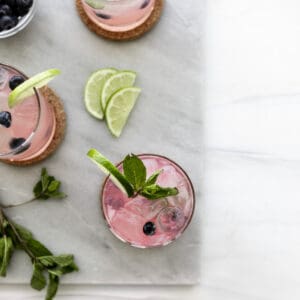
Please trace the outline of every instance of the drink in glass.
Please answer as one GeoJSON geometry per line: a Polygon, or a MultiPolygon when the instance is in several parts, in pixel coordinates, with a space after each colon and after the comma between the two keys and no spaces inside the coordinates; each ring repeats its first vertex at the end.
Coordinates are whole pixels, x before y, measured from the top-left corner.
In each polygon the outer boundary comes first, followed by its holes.
{"type": "Polygon", "coordinates": [[[93,1],[85,0],[81,0],[84,9],[89,19],[99,26],[108,31],[115,32],[123,32],[131,30],[137,27],[145,22],[150,16],[154,8],[155,2],[157,0],[100,0],[96,1],[98,4],[97,8],[89,3],[95,2],[93,1]]]}
{"type": "Polygon", "coordinates": [[[8,96],[12,89],[11,82],[17,77],[22,79],[27,79],[26,75],[11,66],[0,64],[0,160],[12,161],[17,162],[21,162],[33,159],[44,152],[51,142],[55,132],[56,125],[56,121],[53,109],[40,91],[36,89],[34,95],[29,97],[21,103],[10,109],[8,105],[8,96]]]}
{"type": "MultiPolygon", "coordinates": [[[[192,184],[189,178],[182,168],[168,158],[157,155],[144,154],[139,156],[146,167],[147,177],[158,170],[162,170],[156,183],[163,187],[176,187],[179,192],[177,196],[171,196],[157,200],[149,200],[140,195],[130,198],[125,195],[108,177],[104,183],[101,200],[101,204],[104,217],[112,233],[121,240],[135,247],[142,248],[165,246],[178,238],[188,226],[193,214],[195,203],[195,196],[192,184]]],[[[118,165],[119,170],[122,170],[122,163],[118,165]]]]}

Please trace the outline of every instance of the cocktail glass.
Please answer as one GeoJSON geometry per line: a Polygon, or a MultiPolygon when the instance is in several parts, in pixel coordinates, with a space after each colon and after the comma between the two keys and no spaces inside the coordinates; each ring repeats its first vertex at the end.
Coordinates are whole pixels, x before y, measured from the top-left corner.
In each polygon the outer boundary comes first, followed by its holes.
{"type": "Polygon", "coordinates": [[[106,30],[113,32],[123,32],[131,30],[137,27],[145,22],[150,16],[154,8],[155,2],[157,0],[97,0],[98,3],[100,3],[99,8],[95,9],[87,3],[91,2],[87,0],[81,0],[85,11],[88,17],[96,24],[106,30]]]}
{"type": "Polygon", "coordinates": [[[0,113],[7,112],[11,119],[10,124],[0,124],[0,160],[21,162],[33,159],[43,153],[50,143],[54,135],[56,126],[56,120],[52,106],[49,104],[40,91],[36,90],[34,95],[26,99],[21,103],[10,109],[8,106],[8,96],[11,91],[9,84],[9,80],[14,76],[21,76],[26,79],[28,77],[18,70],[11,66],[0,64],[0,113]]]}
{"type": "MultiPolygon", "coordinates": [[[[116,187],[109,177],[106,178],[102,189],[101,202],[102,211],[105,219],[110,229],[114,235],[122,241],[139,248],[146,248],[164,246],[177,239],[185,230],[189,224],[193,214],[195,205],[195,196],[193,187],[189,178],[183,169],[174,162],[167,158],[162,156],[150,154],[138,155],[145,165],[147,170],[147,177],[158,170],[163,170],[158,178],[157,183],[162,186],[169,187],[176,187],[179,191],[178,195],[156,200],[149,200],[139,195],[133,198],[129,198],[116,187]],[[147,226],[148,231],[144,232],[147,226]]],[[[119,170],[122,170],[122,162],[118,166],[119,170]]]]}

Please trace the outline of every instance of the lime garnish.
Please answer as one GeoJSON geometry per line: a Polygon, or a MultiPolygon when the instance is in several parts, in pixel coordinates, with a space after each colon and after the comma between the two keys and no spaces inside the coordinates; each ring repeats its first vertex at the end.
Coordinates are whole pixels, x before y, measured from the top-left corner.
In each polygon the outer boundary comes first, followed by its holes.
{"type": "Polygon", "coordinates": [[[134,192],[133,188],[129,182],[113,163],[112,163],[99,152],[95,149],[91,149],[87,154],[90,159],[107,175],[109,174],[112,181],[122,192],[128,195],[128,197],[129,197],[133,196],[134,192]]]}
{"type": "Polygon", "coordinates": [[[129,87],[133,86],[134,83],[136,78],[136,73],[132,71],[121,71],[117,73],[108,78],[104,85],[102,90],[101,101],[102,108],[105,112],[108,101],[110,98],[114,93],[122,88],[129,87]]]}
{"type": "Polygon", "coordinates": [[[114,136],[118,137],[120,136],[125,125],[129,115],[133,108],[138,97],[141,92],[141,89],[136,87],[127,87],[129,88],[124,88],[118,91],[114,94],[112,96],[109,100],[105,113],[106,117],[106,121],[109,129],[114,136]]]}
{"type": "Polygon", "coordinates": [[[105,2],[102,0],[85,0],[86,3],[91,7],[95,9],[101,9],[105,7],[105,2]]]}
{"type": "Polygon", "coordinates": [[[103,86],[108,78],[117,72],[115,69],[111,68],[106,68],[108,69],[101,69],[93,73],[89,78],[86,85],[85,89],[84,100],[87,111],[93,116],[98,119],[103,119],[104,114],[101,105],[101,98],[102,90],[103,86]]]}
{"type": "Polygon", "coordinates": [[[55,77],[61,73],[60,70],[56,69],[52,69],[45,71],[34,76],[28,79],[21,84],[12,91],[9,95],[8,100],[8,104],[10,108],[11,108],[20,103],[25,99],[35,94],[34,88],[40,88],[44,86],[49,82],[55,77]]]}

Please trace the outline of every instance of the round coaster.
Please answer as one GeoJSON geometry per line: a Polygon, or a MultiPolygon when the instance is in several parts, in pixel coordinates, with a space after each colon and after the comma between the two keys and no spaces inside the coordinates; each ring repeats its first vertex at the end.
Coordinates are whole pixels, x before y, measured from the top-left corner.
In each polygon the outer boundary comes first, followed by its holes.
{"type": "Polygon", "coordinates": [[[106,30],[101,27],[91,20],[88,16],[83,7],[81,0],[76,0],[76,6],[81,19],[86,25],[90,30],[103,37],[109,39],[118,41],[127,40],[131,40],[135,39],[139,37],[148,31],[156,24],[160,17],[162,12],[163,6],[163,0],[156,0],[155,3],[154,8],[151,14],[147,20],[142,24],[135,28],[131,30],[123,32],[114,32],[106,30]]]}
{"type": "Polygon", "coordinates": [[[41,91],[43,95],[52,106],[53,108],[56,120],[56,129],[53,138],[51,142],[44,152],[38,156],[28,160],[22,161],[12,161],[6,160],[0,161],[8,164],[18,166],[26,166],[38,163],[50,156],[58,147],[62,141],[64,137],[66,125],[66,116],[63,105],[60,99],[53,90],[48,87],[42,87],[41,91]]]}

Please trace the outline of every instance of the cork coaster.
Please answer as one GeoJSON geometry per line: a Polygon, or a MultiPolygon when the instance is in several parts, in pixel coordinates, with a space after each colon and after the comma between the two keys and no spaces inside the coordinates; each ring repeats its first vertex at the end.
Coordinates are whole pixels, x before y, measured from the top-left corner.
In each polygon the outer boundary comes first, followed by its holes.
{"type": "Polygon", "coordinates": [[[160,17],[162,12],[164,0],[156,0],[151,14],[147,20],[142,24],[135,28],[131,30],[123,32],[114,32],[106,30],[101,27],[90,19],[85,11],[81,0],[76,0],[76,6],[81,19],[86,25],[90,30],[103,37],[109,39],[119,41],[133,40],[139,37],[148,31],[156,24],[160,17]]]}
{"type": "Polygon", "coordinates": [[[53,138],[51,142],[44,152],[38,156],[28,160],[24,161],[15,161],[3,160],[4,163],[17,166],[26,166],[38,163],[50,156],[58,147],[62,141],[64,137],[66,125],[66,116],[63,105],[60,99],[53,90],[48,87],[42,87],[41,91],[46,100],[52,105],[54,112],[56,120],[56,129],[53,138]]]}

